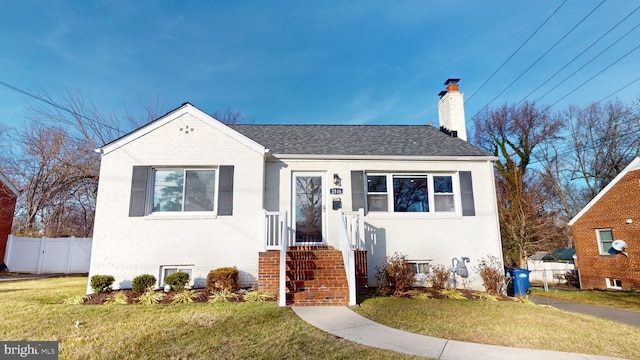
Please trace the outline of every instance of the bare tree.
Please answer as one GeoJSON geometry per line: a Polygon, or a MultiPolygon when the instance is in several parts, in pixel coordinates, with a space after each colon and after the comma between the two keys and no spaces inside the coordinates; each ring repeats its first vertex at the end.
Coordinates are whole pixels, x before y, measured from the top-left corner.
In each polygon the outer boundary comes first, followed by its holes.
{"type": "Polygon", "coordinates": [[[11,174],[22,193],[18,201],[14,230],[18,233],[31,236],[90,236],[92,231],[99,171],[100,156],[92,150],[125,134],[131,130],[153,119],[153,105],[144,109],[144,114],[137,116],[128,110],[121,119],[114,114],[106,115],[78,92],[68,92],[59,106],[46,92],[39,96],[45,101],[26,105],[25,114],[29,121],[24,127],[5,132],[0,142],[0,157],[7,172],[11,174]]]}
{"type": "Polygon", "coordinates": [[[495,110],[488,109],[475,115],[473,119],[476,128],[475,142],[498,158],[495,164],[499,213],[505,261],[512,264],[523,266],[528,255],[537,250],[550,246],[549,241],[556,236],[550,237],[555,231],[554,214],[545,205],[545,189],[537,174],[530,170],[530,166],[542,144],[557,138],[563,123],[551,116],[548,107],[539,107],[534,103],[526,102],[519,106],[503,106],[495,110]]]}
{"type": "Polygon", "coordinates": [[[571,178],[579,182],[583,190],[579,195],[578,202],[583,205],[594,197],[638,155],[640,143],[640,119],[631,106],[625,105],[618,101],[601,104],[592,104],[581,110],[573,108],[568,111],[566,117],[571,125],[571,135],[570,150],[566,153],[570,163],[575,164],[571,169],[571,178]]]}
{"type": "MultiPolygon", "coordinates": [[[[30,122],[24,127],[0,133],[0,162],[16,180],[16,184],[22,192],[17,206],[15,228],[17,233],[33,236],[91,236],[92,231],[98,182],[100,157],[93,150],[155,119],[159,112],[156,100],[137,114],[125,108],[125,115],[106,114],[85,98],[82,93],[68,91],[60,105],[44,92],[39,96],[45,101],[27,104],[25,114],[30,122]]],[[[241,112],[228,109],[213,115],[224,123],[233,124],[246,121],[241,112]]]]}
{"type": "Polygon", "coordinates": [[[212,114],[212,117],[226,125],[231,125],[243,123],[251,123],[254,121],[246,118],[241,111],[229,109],[228,107],[226,110],[221,111],[219,110],[212,114]]]}
{"type": "Polygon", "coordinates": [[[19,175],[17,184],[22,193],[19,202],[16,223],[18,233],[31,236],[63,236],[67,235],[90,236],[92,229],[94,204],[97,186],[99,162],[88,142],[74,137],[64,127],[44,125],[32,122],[24,128],[18,131],[18,135],[13,141],[16,151],[11,161],[5,163],[11,167],[11,172],[19,175]],[[88,221],[81,224],[77,223],[69,227],[70,219],[84,218],[88,221]]]}

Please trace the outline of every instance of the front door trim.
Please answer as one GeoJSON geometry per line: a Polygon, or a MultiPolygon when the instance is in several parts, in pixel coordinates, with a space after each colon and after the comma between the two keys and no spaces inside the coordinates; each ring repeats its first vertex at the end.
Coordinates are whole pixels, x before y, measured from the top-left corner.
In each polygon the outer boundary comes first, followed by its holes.
{"type": "Polygon", "coordinates": [[[294,231],[294,235],[292,239],[292,245],[297,246],[313,246],[326,245],[326,203],[327,189],[326,172],[301,172],[292,172],[292,227],[294,231]],[[305,184],[312,187],[319,186],[319,189],[310,189],[310,191],[306,196],[302,193],[301,188],[305,184]],[[305,221],[302,217],[306,211],[309,221],[305,221]],[[306,207],[300,200],[304,201],[307,200],[306,207]],[[303,233],[302,225],[306,227],[303,233]],[[319,180],[320,184],[316,184],[319,180]],[[317,194],[318,198],[314,198],[317,194]]]}

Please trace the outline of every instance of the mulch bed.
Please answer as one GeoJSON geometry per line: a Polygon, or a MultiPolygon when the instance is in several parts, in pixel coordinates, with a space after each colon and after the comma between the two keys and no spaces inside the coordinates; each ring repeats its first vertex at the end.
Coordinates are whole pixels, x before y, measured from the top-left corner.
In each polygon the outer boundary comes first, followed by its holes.
{"type": "MultiPolygon", "coordinates": [[[[136,300],[141,294],[133,292],[133,290],[115,290],[105,293],[98,293],[90,294],[83,304],[88,305],[98,305],[103,304],[110,298],[114,297],[119,293],[123,293],[126,295],[128,304],[137,304],[136,300]]],[[[208,289],[194,289],[199,294],[192,302],[199,303],[207,302],[212,294],[208,289]]],[[[178,293],[174,291],[166,293],[162,291],[156,291],[159,293],[163,293],[166,295],[157,304],[171,304],[174,295],[178,293]]],[[[234,299],[229,301],[235,301],[234,299]]]]}
{"type": "MultiPolygon", "coordinates": [[[[119,293],[123,293],[126,295],[128,304],[137,304],[136,298],[142,295],[129,290],[114,290],[109,292],[92,294],[85,300],[83,304],[88,305],[98,305],[103,304],[110,298],[114,297],[119,293]]],[[[207,289],[193,289],[200,294],[192,300],[195,303],[203,303],[208,302],[209,298],[213,293],[207,289]]],[[[430,294],[432,299],[443,299],[446,297],[437,290],[432,288],[417,288],[413,290],[416,291],[430,294]]],[[[174,295],[178,293],[174,291],[166,293],[159,290],[157,292],[166,294],[160,302],[159,300],[158,304],[171,304],[174,295]]],[[[480,293],[479,292],[465,289],[458,289],[458,291],[468,299],[476,299],[480,293]]],[[[502,301],[513,301],[514,297],[502,296],[496,296],[497,300],[502,301]]],[[[242,302],[242,296],[238,294],[239,295],[238,300],[229,300],[233,302],[242,302]]],[[[376,293],[373,290],[371,294],[376,293]]]]}
{"type": "MultiPolygon", "coordinates": [[[[433,288],[423,287],[416,287],[418,288],[413,288],[411,292],[416,293],[425,293],[430,294],[430,298],[435,299],[444,299],[447,297],[439,292],[441,291],[433,288]]],[[[457,293],[458,292],[468,299],[477,299],[482,292],[466,289],[457,289],[457,293]]],[[[513,301],[514,297],[504,296],[495,296],[498,301],[513,301]]],[[[375,296],[376,292],[375,288],[370,290],[370,295],[375,296]]],[[[408,298],[412,297],[410,293],[403,296],[399,296],[402,297],[408,298]]],[[[380,296],[386,296],[385,294],[380,296]]]]}

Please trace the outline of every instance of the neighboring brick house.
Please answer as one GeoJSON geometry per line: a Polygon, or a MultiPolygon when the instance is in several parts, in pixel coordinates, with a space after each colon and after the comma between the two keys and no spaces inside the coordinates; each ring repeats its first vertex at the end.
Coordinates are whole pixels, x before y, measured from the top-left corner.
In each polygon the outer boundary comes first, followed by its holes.
{"type": "Polygon", "coordinates": [[[13,221],[16,202],[19,192],[17,188],[0,172],[0,264],[3,264],[7,240],[9,235],[10,235],[13,221]]]}
{"type": "Polygon", "coordinates": [[[620,289],[627,290],[640,288],[640,158],[636,158],[610,183],[575,216],[569,223],[573,236],[577,259],[576,267],[580,272],[582,288],[587,289],[620,289]],[[628,245],[624,252],[616,251],[612,246],[613,240],[622,240],[628,245]]]}
{"type": "MultiPolygon", "coordinates": [[[[257,124],[225,125],[187,103],[156,120],[102,147],[99,151],[102,155],[90,274],[108,274],[116,277],[114,287],[127,288],[135,276],[147,273],[155,275],[161,287],[167,274],[177,271],[189,272],[195,286],[203,286],[209,271],[219,267],[237,266],[241,286],[257,286],[260,290],[280,292],[279,300],[299,304],[354,304],[356,284],[376,284],[375,269],[395,252],[404,253],[419,271],[428,271],[430,265],[450,265],[453,258],[469,257],[471,270],[485,257],[494,256],[502,260],[493,169],[494,157],[467,142],[462,97],[456,79],[449,79],[439,101],[440,124],[449,129],[446,133],[428,125],[279,125],[257,124]],[[285,272],[287,295],[282,293],[285,272]]],[[[482,290],[482,281],[477,273],[471,272],[464,284],[482,290]]]]}

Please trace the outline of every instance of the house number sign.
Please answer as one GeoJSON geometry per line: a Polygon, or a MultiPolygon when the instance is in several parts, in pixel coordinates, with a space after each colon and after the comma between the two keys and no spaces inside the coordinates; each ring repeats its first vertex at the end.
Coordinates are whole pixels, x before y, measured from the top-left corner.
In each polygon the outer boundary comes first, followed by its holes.
{"type": "Polygon", "coordinates": [[[343,193],[343,189],[341,188],[331,188],[330,190],[330,194],[333,195],[342,195],[343,193]]]}

